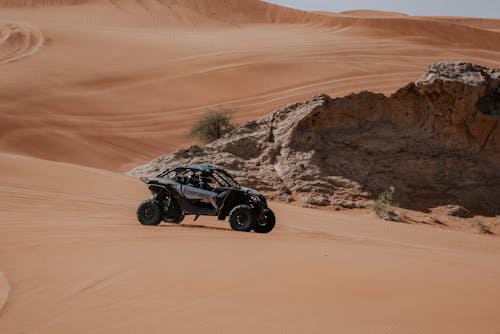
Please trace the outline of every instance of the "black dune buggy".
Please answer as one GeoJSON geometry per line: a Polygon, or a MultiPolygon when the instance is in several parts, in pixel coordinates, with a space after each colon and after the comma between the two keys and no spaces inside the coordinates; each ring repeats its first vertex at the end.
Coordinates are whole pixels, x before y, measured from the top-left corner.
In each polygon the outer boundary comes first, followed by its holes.
{"type": "Polygon", "coordinates": [[[208,165],[190,165],[166,170],[155,177],[144,179],[154,198],[142,202],[137,209],[137,218],[142,225],[158,225],[162,221],[179,224],[186,215],[195,215],[195,221],[200,215],[217,216],[220,221],[228,217],[232,230],[248,232],[252,230],[258,233],[268,233],[275,227],[275,216],[273,212],[267,205],[266,197],[253,189],[242,187],[224,170],[208,165]]]}

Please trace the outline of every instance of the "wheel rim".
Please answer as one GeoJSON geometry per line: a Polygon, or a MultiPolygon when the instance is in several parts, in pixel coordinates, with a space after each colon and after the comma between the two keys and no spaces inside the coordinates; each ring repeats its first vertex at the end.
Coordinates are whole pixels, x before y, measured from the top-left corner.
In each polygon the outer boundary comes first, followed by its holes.
{"type": "Polygon", "coordinates": [[[143,208],[143,215],[145,219],[149,220],[153,218],[154,216],[154,211],[152,207],[150,206],[145,206],[147,207],[143,208]]]}
{"type": "Polygon", "coordinates": [[[261,219],[258,220],[257,224],[260,226],[266,226],[268,224],[269,220],[268,216],[267,215],[263,215],[261,219]]]}
{"type": "Polygon", "coordinates": [[[248,218],[247,215],[239,213],[235,218],[235,221],[238,226],[246,226],[248,222],[248,218]]]}

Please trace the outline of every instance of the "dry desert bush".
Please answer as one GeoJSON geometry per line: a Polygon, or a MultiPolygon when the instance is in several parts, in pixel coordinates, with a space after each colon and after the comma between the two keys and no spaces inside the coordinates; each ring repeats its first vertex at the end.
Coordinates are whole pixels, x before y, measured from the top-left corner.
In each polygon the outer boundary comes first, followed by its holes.
{"type": "Polygon", "coordinates": [[[380,219],[395,221],[401,221],[396,211],[398,207],[394,200],[394,194],[396,190],[395,186],[391,186],[385,191],[381,193],[370,207],[380,219]]]}
{"type": "Polygon", "coordinates": [[[209,109],[192,127],[189,134],[190,137],[196,138],[205,143],[210,143],[220,138],[227,133],[228,133],[235,129],[236,127],[232,120],[233,109],[220,107],[213,110],[209,109]]]}

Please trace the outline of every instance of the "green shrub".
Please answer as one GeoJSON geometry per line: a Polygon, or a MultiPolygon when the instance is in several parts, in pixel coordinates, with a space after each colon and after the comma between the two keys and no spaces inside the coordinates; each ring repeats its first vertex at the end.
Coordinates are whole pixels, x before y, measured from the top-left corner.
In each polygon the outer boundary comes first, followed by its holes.
{"type": "Polygon", "coordinates": [[[235,129],[235,126],[232,121],[232,117],[233,109],[219,108],[215,110],[208,110],[193,126],[190,131],[189,136],[200,140],[205,143],[210,143],[220,138],[227,133],[235,129]]]}
{"type": "Polygon", "coordinates": [[[397,204],[394,201],[394,194],[396,190],[395,186],[391,186],[390,188],[379,195],[370,208],[375,212],[378,217],[382,219],[396,221],[400,221],[400,219],[394,210],[397,208],[397,204]]]}

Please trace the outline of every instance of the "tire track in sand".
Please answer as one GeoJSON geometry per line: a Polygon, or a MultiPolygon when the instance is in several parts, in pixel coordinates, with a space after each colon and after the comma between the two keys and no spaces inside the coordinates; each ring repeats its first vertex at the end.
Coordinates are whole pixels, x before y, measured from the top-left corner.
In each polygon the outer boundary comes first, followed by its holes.
{"type": "Polygon", "coordinates": [[[0,313],[3,307],[6,303],[9,295],[10,289],[9,283],[3,273],[0,270],[0,313]]]}
{"type": "Polygon", "coordinates": [[[20,59],[34,54],[39,50],[43,43],[44,39],[42,32],[38,29],[28,24],[22,23],[0,23],[0,64],[16,61],[20,59]]]}

